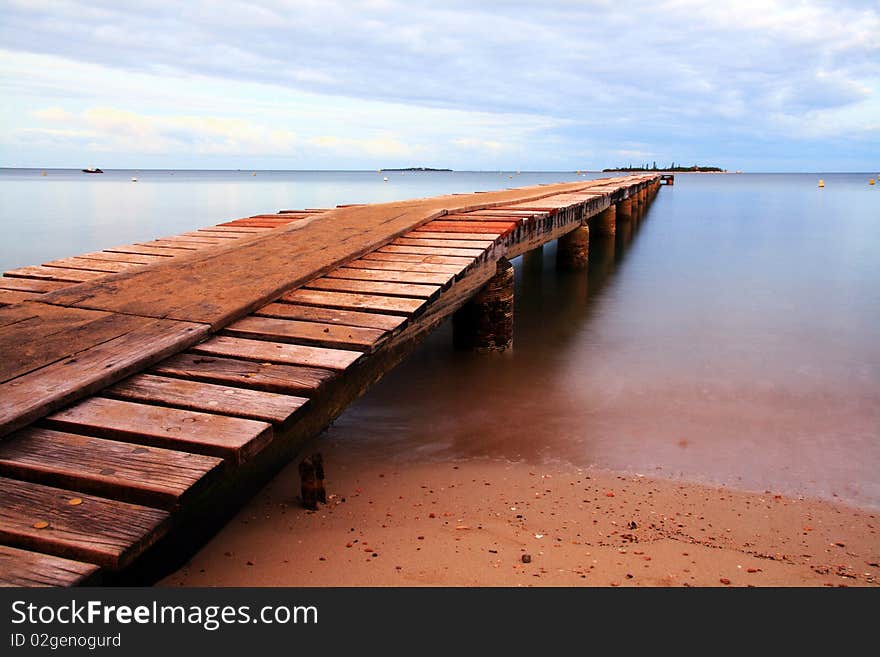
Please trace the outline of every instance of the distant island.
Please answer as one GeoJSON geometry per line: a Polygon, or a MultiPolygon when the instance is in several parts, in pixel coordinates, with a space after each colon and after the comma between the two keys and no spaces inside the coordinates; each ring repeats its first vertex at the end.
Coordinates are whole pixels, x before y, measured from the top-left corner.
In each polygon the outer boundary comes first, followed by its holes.
{"type": "Polygon", "coordinates": [[[435,171],[451,172],[453,169],[443,168],[417,167],[410,167],[408,168],[386,168],[380,169],[380,171],[397,172],[416,171],[420,171],[425,172],[430,171],[437,172],[435,171]]]}
{"type": "Polygon", "coordinates": [[[719,167],[711,166],[699,166],[695,164],[691,166],[683,166],[677,165],[673,162],[670,166],[658,168],[655,161],[651,167],[648,164],[637,166],[630,165],[626,167],[606,168],[602,172],[632,172],[653,171],[676,172],[706,172],[725,173],[728,171],[719,167]]]}

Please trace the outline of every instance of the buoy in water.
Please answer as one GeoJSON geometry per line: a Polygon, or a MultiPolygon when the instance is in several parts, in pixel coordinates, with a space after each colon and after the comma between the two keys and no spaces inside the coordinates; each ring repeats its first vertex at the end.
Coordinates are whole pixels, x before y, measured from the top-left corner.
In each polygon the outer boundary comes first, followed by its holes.
{"type": "Polygon", "coordinates": [[[387,177],[383,177],[383,180],[384,182],[388,182],[388,178],[387,177]]]}
{"type": "Polygon", "coordinates": [[[823,179],[820,179],[818,183],[818,187],[822,188],[825,186],[824,181],[823,179]]]}
{"type": "Polygon", "coordinates": [[[252,172],[252,176],[256,176],[257,175],[256,172],[252,172]]]}
{"type": "Polygon", "coordinates": [[[47,175],[46,171],[42,171],[41,174],[41,176],[47,176],[47,175]]]}
{"type": "Polygon", "coordinates": [[[874,185],[875,183],[874,177],[869,180],[869,185],[874,185]]]}
{"type": "Polygon", "coordinates": [[[133,182],[137,182],[137,178],[136,177],[132,177],[131,180],[133,182]]]}

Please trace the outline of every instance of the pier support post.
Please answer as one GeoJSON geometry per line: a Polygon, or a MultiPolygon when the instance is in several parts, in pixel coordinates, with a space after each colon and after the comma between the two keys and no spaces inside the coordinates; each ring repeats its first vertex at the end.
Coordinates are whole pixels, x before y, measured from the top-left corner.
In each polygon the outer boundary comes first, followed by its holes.
{"type": "Polygon", "coordinates": [[[503,257],[497,262],[496,273],[475,296],[453,315],[453,339],[455,348],[470,349],[480,352],[501,352],[513,347],[514,270],[509,261],[503,257]]]}
{"type": "Polygon", "coordinates": [[[628,221],[632,220],[634,215],[633,204],[632,198],[627,198],[617,203],[616,210],[616,215],[619,220],[628,221]]]}
{"type": "Polygon", "coordinates": [[[566,270],[577,270],[586,269],[588,265],[590,230],[588,226],[582,225],[559,238],[556,259],[557,269],[566,270]]]}
{"type": "Polygon", "coordinates": [[[600,237],[612,236],[616,233],[617,217],[617,209],[616,205],[611,205],[598,214],[589,219],[590,228],[594,236],[602,236],[600,237]]]}

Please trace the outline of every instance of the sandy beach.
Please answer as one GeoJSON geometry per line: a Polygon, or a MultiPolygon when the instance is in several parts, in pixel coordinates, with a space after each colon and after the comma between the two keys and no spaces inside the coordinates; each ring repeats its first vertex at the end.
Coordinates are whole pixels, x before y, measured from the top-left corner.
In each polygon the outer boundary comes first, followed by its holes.
{"type": "Polygon", "coordinates": [[[832,502],[791,497],[771,492],[746,492],[591,469],[483,459],[378,462],[337,442],[318,443],[326,461],[329,501],[316,512],[303,510],[298,498],[299,477],[293,462],[181,569],[160,582],[160,586],[850,586],[877,586],[880,575],[880,524],[877,513],[832,502]]]}

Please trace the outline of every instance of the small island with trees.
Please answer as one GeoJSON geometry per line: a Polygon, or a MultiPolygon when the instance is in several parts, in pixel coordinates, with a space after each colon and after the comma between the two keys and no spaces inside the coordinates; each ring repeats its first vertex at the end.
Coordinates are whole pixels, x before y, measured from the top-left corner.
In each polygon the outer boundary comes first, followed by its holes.
{"type": "Polygon", "coordinates": [[[605,168],[602,172],[629,172],[652,171],[677,172],[697,172],[724,173],[728,171],[719,167],[711,166],[700,166],[696,164],[689,166],[682,166],[672,162],[669,166],[658,168],[656,160],[651,167],[647,164],[634,166],[631,164],[626,167],[605,168]]]}
{"type": "Polygon", "coordinates": [[[380,171],[393,172],[409,172],[413,171],[424,172],[450,172],[454,170],[446,168],[416,167],[410,167],[408,168],[386,168],[380,169],[380,171]]]}

